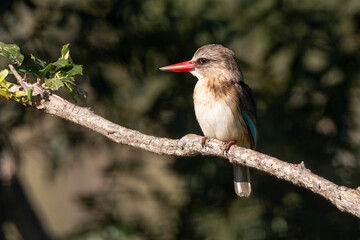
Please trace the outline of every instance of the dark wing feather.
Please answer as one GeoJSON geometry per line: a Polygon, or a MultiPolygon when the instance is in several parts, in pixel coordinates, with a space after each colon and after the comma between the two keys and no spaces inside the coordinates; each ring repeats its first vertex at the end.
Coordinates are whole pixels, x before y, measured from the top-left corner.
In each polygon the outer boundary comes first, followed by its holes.
{"type": "Polygon", "coordinates": [[[241,110],[244,119],[247,124],[248,131],[249,135],[249,137],[251,140],[251,148],[255,150],[256,144],[256,138],[257,133],[256,129],[257,123],[257,112],[256,101],[253,93],[249,86],[242,81],[239,81],[237,85],[237,92],[239,95],[239,106],[241,110]]]}

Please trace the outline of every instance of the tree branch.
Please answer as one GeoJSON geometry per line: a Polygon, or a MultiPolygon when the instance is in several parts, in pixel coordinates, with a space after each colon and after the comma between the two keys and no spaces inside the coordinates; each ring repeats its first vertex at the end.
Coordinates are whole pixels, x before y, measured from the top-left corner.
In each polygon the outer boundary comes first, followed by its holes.
{"type": "MultiPolygon", "coordinates": [[[[200,154],[217,156],[228,159],[231,163],[236,162],[268,173],[280,179],[286,180],[320,195],[332,202],[339,210],[350,213],[360,218],[360,188],[353,189],[337,185],[313,173],[305,167],[304,163],[296,164],[287,163],[276,158],[248,149],[233,145],[227,153],[224,152],[224,143],[215,139],[209,139],[204,149],[201,145],[201,137],[193,134],[189,134],[179,139],[160,138],[143,134],[137,131],[126,128],[111,122],[96,114],[88,108],[80,107],[69,102],[54,94],[47,92],[47,94],[32,96],[36,103],[34,106],[38,109],[54,116],[59,117],[83,126],[97,132],[118,143],[124,144],[158,154],[163,155],[190,156],[200,154]]],[[[17,91],[21,87],[15,85],[10,91],[17,91]]]]}

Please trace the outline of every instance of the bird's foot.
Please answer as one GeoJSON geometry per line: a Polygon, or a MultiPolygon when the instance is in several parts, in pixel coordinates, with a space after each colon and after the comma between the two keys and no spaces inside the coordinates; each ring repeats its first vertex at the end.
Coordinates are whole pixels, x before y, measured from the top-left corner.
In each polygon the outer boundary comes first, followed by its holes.
{"type": "Polygon", "coordinates": [[[201,145],[203,148],[204,148],[206,144],[206,140],[209,138],[205,136],[202,138],[201,145]]]}
{"type": "Polygon", "coordinates": [[[228,141],[230,142],[226,142],[224,151],[226,154],[229,150],[231,146],[236,144],[236,141],[228,141]]]}

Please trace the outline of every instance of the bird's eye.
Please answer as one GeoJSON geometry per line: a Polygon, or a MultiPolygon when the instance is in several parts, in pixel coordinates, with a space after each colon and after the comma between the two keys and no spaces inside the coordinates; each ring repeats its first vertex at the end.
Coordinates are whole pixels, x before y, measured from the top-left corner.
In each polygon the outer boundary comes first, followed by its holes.
{"type": "Polygon", "coordinates": [[[208,59],[204,58],[200,58],[199,61],[200,64],[204,64],[208,62],[208,59]]]}

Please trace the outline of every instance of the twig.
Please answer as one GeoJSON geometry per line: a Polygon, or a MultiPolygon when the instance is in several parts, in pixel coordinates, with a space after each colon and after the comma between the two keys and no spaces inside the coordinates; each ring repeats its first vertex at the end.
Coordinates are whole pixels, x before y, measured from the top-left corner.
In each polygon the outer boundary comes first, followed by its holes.
{"type": "Polygon", "coordinates": [[[29,87],[27,83],[26,84],[23,78],[22,78],[13,66],[14,65],[9,65],[9,68],[14,75],[17,80],[21,86],[22,86],[25,91],[26,93],[29,87]]]}
{"type": "Polygon", "coordinates": [[[40,94],[43,99],[45,95],[45,91],[44,88],[39,84],[38,83],[30,84],[25,81],[27,77],[26,74],[23,79],[20,75],[13,66],[14,65],[9,65],[9,68],[14,75],[17,80],[22,88],[24,89],[27,94],[29,88],[30,88],[34,90],[33,94],[34,96],[38,94],[40,94]]]}

